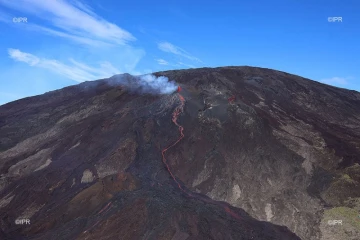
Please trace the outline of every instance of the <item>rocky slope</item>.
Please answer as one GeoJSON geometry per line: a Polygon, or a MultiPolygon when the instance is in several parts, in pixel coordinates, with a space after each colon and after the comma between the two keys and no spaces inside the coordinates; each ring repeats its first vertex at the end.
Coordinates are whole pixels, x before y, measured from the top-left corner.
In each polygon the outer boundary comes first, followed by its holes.
{"type": "Polygon", "coordinates": [[[11,239],[251,239],[359,239],[360,233],[360,106],[360,93],[333,87],[279,71],[248,67],[223,67],[161,72],[154,75],[165,76],[179,84],[182,90],[168,95],[139,94],[111,83],[113,78],[84,83],[0,106],[0,239],[11,239]],[[30,219],[31,224],[15,225],[15,219],[30,219]],[[327,220],[342,220],[342,225],[329,225],[327,220]]]}

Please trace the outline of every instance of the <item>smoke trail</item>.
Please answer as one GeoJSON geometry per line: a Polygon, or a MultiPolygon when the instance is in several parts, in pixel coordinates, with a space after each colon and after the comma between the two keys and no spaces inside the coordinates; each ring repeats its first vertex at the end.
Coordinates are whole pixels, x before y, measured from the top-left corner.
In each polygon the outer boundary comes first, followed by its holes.
{"type": "Polygon", "coordinates": [[[115,75],[108,80],[108,83],[115,86],[123,86],[129,90],[132,91],[144,94],[144,93],[156,95],[161,94],[168,94],[172,93],[177,90],[177,86],[174,81],[170,81],[167,77],[163,76],[157,77],[150,74],[138,76],[133,76],[129,74],[119,74],[115,75]]]}

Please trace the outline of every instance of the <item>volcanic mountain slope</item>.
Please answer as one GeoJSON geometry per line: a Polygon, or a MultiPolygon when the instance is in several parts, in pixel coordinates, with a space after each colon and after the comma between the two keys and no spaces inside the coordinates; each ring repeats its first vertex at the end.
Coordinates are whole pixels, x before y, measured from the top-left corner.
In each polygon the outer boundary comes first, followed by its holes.
{"type": "Polygon", "coordinates": [[[138,94],[121,86],[114,86],[115,77],[84,83],[0,106],[0,239],[242,239],[359,239],[360,233],[360,129],[360,93],[329,86],[282,72],[267,69],[247,67],[223,67],[161,72],[154,75],[165,76],[180,84],[182,91],[167,95],[138,94]],[[15,225],[15,219],[30,219],[30,225],[15,225]],[[342,225],[328,225],[328,220],[342,220],[342,225]]]}

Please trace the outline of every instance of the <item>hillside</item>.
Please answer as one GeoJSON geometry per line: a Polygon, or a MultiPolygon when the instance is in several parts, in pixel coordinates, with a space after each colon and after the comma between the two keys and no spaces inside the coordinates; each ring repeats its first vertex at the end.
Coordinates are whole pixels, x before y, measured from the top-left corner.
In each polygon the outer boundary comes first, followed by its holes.
{"type": "Polygon", "coordinates": [[[115,84],[118,76],[80,84],[40,95],[23,99],[0,106],[0,238],[9,239],[249,239],[353,239],[359,239],[360,233],[360,93],[326,85],[297,76],[269,69],[249,67],[222,67],[158,72],[153,75],[167,77],[182,87],[180,92],[156,95],[144,92],[140,93],[115,84]],[[31,225],[15,225],[15,219],[30,219],[31,225]],[[328,220],[342,220],[342,225],[329,225],[328,220]]]}

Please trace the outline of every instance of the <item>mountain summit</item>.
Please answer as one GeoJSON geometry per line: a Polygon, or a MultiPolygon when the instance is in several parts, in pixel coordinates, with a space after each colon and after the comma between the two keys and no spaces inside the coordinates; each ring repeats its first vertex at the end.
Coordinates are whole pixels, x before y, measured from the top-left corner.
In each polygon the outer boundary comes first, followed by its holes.
{"type": "Polygon", "coordinates": [[[68,87],[37,96],[26,98],[0,106],[0,239],[170,239],[175,240],[206,239],[285,239],[323,240],[330,239],[359,239],[360,233],[360,136],[360,93],[330,86],[286,73],[269,69],[249,67],[221,67],[159,72],[150,77],[140,78],[125,74],[68,87]],[[146,88],[117,82],[118,78],[139,82],[154,83],[156,77],[173,81],[168,87],[146,88]]]}

